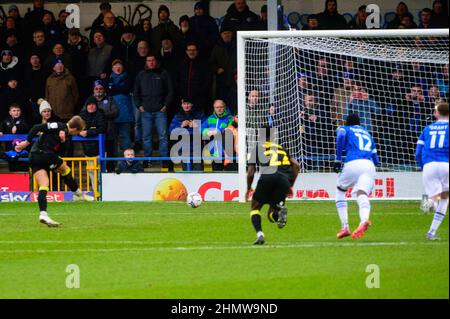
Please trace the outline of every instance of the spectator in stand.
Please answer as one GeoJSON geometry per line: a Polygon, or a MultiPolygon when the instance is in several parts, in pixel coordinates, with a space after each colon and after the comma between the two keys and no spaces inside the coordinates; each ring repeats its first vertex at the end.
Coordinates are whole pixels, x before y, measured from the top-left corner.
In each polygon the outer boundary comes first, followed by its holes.
{"type": "Polygon", "coordinates": [[[411,13],[410,13],[407,5],[402,1],[398,3],[396,10],[396,15],[395,17],[387,26],[388,29],[397,29],[402,23],[402,18],[406,16],[410,16],[412,21],[413,21],[413,17],[411,13]]]}
{"type": "MultiPolygon", "coordinates": [[[[129,76],[131,83],[131,87],[134,88],[134,85],[137,74],[144,69],[146,62],[147,55],[150,53],[148,42],[143,40],[138,42],[137,49],[137,57],[131,61],[131,65],[128,71],[129,76]]],[[[134,143],[134,147],[136,151],[142,149],[142,128],[141,113],[138,108],[135,104],[135,100],[132,98],[132,102],[135,118],[134,143]]]]}
{"type": "Polygon", "coordinates": [[[225,27],[221,30],[220,39],[213,49],[210,60],[210,64],[212,68],[212,73],[215,77],[215,84],[216,90],[215,95],[215,99],[225,100],[231,88],[234,84],[234,71],[237,67],[237,49],[233,31],[225,27]]]}
{"type": "Polygon", "coordinates": [[[128,70],[127,69],[131,82],[133,88],[134,86],[134,82],[137,75],[140,71],[144,70],[146,59],[150,51],[149,45],[147,41],[142,40],[137,43],[136,56],[133,60],[130,61],[130,66],[128,70]]]}
{"type": "Polygon", "coordinates": [[[65,68],[63,61],[58,58],[54,60],[53,73],[47,78],[46,85],[45,96],[47,101],[52,105],[55,115],[59,117],[63,122],[67,122],[74,114],[76,105],[79,98],[79,93],[77,84],[75,79],[69,70],[65,68]]]}
{"type": "MultiPolygon", "coordinates": [[[[108,95],[106,91],[107,86],[104,82],[100,80],[96,80],[93,85],[93,93],[92,97],[96,100],[98,109],[104,111],[107,122],[106,135],[106,152],[108,157],[115,157],[117,154],[117,133],[115,129],[114,121],[119,114],[119,109],[113,97],[108,95]]],[[[109,161],[106,166],[108,172],[113,172],[115,169],[115,162],[109,161]]],[[[87,101],[91,101],[90,96],[87,101]]]]}
{"type": "Polygon", "coordinates": [[[79,102],[76,108],[76,114],[81,110],[82,104],[87,98],[90,94],[91,90],[91,86],[87,78],[86,73],[86,69],[87,59],[89,51],[89,41],[87,37],[81,36],[79,29],[72,28],[74,29],[69,30],[67,46],[67,53],[71,56],[72,60],[72,69],[71,71],[77,82],[79,90],[80,97],[79,102]]]}
{"type": "Polygon", "coordinates": [[[97,79],[105,80],[109,71],[110,64],[112,51],[113,47],[109,44],[105,42],[104,30],[98,29],[93,32],[93,40],[95,45],[89,51],[87,59],[87,69],[87,76],[90,82],[91,83],[97,79]]]}
{"type": "MultiPolygon", "coordinates": [[[[270,110],[269,104],[264,99],[261,92],[255,89],[249,91],[247,99],[247,103],[246,107],[247,113],[246,115],[247,127],[251,129],[256,130],[262,127],[269,126],[270,110]]],[[[256,136],[257,132],[255,130],[252,135],[256,136]]]]}
{"type": "MultiPolygon", "coordinates": [[[[119,166],[116,172],[116,174],[127,173],[137,173],[144,172],[144,169],[140,161],[134,160],[126,160],[121,162],[120,162],[119,166]]],[[[133,149],[126,149],[123,154],[124,158],[134,159],[135,157],[135,153],[133,149]]]]}
{"type": "Polygon", "coordinates": [[[112,59],[119,59],[124,63],[124,67],[128,70],[132,61],[136,58],[137,54],[137,39],[134,30],[133,26],[126,26],[123,28],[123,32],[120,39],[120,43],[113,47],[112,54],[112,59]]]}
{"type": "MultiPolygon", "coordinates": [[[[183,137],[185,133],[189,133],[189,145],[182,144],[184,150],[188,149],[191,160],[195,153],[201,156],[201,144],[199,149],[193,149],[198,146],[193,141],[194,130],[201,132],[201,124],[205,121],[206,117],[204,113],[194,109],[192,100],[188,97],[184,97],[181,101],[181,107],[172,120],[169,129],[169,134],[178,136],[182,135],[182,141],[186,141],[183,137]]],[[[182,161],[182,167],[184,171],[200,171],[203,169],[202,164],[189,161],[182,161]]]]}
{"type": "Polygon", "coordinates": [[[39,121],[35,122],[35,124],[42,124],[54,122],[59,122],[61,121],[57,116],[53,114],[50,104],[45,100],[41,98],[37,102],[37,103],[39,110],[40,118],[39,116],[39,121]]]}
{"type": "Polygon", "coordinates": [[[342,80],[342,84],[334,91],[334,95],[332,104],[331,109],[331,119],[335,129],[345,124],[344,118],[344,114],[348,113],[346,109],[348,103],[349,103],[351,95],[353,91],[354,81],[354,74],[347,72],[343,74],[342,80]]]}
{"type": "Polygon", "coordinates": [[[15,19],[12,17],[7,17],[4,23],[3,27],[0,28],[0,39],[2,46],[6,41],[7,36],[13,33],[15,34],[18,42],[20,38],[21,42],[25,41],[21,32],[18,28],[15,19]]]}
{"type": "Polygon", "coordinates": [[[205,111],[207,107],[210,89],[210,73],[206,62],[199,57],[198,45],[194,43],[188,43],[186,47],[186,57],[178,65],[178,72],[176,78],[177,83],[176,84],[178,96],[188,96],[192,98],[195,107],[199,110],[205,111]]]}
{"type": "Polygon", "coordinates": [[[414,84],[410,87],[410,91],[404,96],[403,105],[403,114],[404,118],[406,136],[402,136],[403,141],[401,150],[404,152],[404,157],[407,163],[414,165],[415,164],[414,153],[414,145],[417,141],[417,136],[419,136],[422,130],[427,124],[427,117],[432,115],[432,109],[427,109],[427,103],[420,84],[414,84]]]}
{"type": "Polygon", "coordinates": [[[441,95],[440,90],[439,92],[439,87],[435,85],[431,85],[429,88],[428,92],[428,96],[426,96],[426,100],[427,104],[426,108],[429,110],[434,110],[435,105],[441,102],[445,102],[445,100],[441,95]]]}
{"type": "Polygon", "coordinates": [[[349,114],[356,114],[360,117],[361,125],[369,132],[373,135],[375,132],[372,122],[376,122],[376,118],[377,114],[381,114],[381,110],[377,103],[369,98],[369,95],[363,87],[359,84],[354,84],[352,92],[348,103],[346,107],[345,117],[349,114]]]}
{"type": "Polygon", "coordinates": [[[22,113],[21,106],[18,104],[14,103],[9,106],[9,115],[0,124],[0,137],[4,134],[28,134],[29,126],[25,118],[22,113]]]}
{"type": "Polygon", "coordinates": [[[109,93],[113,98],[119,110],[119,115],[114,119],[115,129],[117,133],[121,151],[132,147],[131,138],[131,133],[134,121],[134,110],[130,93],[132,90],[131,82],[125,69],[124,63],[121,60],[115,59],[112,64],[112,70],[108,84],[109,93]]]}
{"type": "MultiPolygon", "coordinates": [[[[155,126],[158,134],[159,144],[159,152],[161,157],[169,157],[167,127],[167,108],[172,102],[174,95],[174,91],[171,79],[169,73],[165,70],[160,68],[158,57],[154,54],[148,54],[146,61],[145,70],[143,70],[137,75],[134,88],[133,96],[135,100],[135,104],[141,113],[144,150],[144,156],[148,157],[152,156],[153,132],[153,126],[155,126]]],[[[144,161],[144,168],[148,167],[148,161],[144,161]]]]}
{"type": "Polygon", "coordinates": [[[305,30],[319,30],[323,29],[320,25],[318,15],[314,14],[310,14],[307,18],[307,25],[302,29],[305,30]]]}
{"type": "Polygon", "coordinates": [[[266,4],[261,7],[260,14],[259,25],[258,30],[263,30],[261,31],[268,30],[268,17],[267,6],[266,4]]]}
{"type": "Polygon", "coordinates": [[[33,116],[33,123],[39,123],[41,119],[39,114],[39,110],[38,101],[41,97],[45,96],[46,76],[41,63],[39,55],[32,53],[30,57],[28,65],[25,67],[24,78],[24,85],[25,95],[29,100],[33,116]]]}
{"type": "Polygon", "coordinates": [[[182,40],[182,47],[186,47],[186,44],[191,42],[200,43],[199,40],[198,36],[195,31],[193,31],[190,25],[190,21],[188,15],[184,15],[180,17],[179,22],[179,27],[181,32],[182,40]]]}
{"type": "Polygon", "coordinates": [[[45,34],[42,30],[35,30],[33,34],[33,43],[31,47],[30,51],[35,53],[38,54],[42,62],[46,60],[47,57],[51,50],[50,46],[47,44],[45,34]]]}
{"type": "Polygon", "coordinates": [[[103,24],[104,19],[104,15],[108,12],[110,12],[112,8],[108,1],[102,1],[99,7],[100,11],[99,15],[96,18],[93,22],[90,28],[90,30],[95,30],[103,24]]]}
{"type": "MultiPolygon", "coordinates": [[[[97,103],[97,99],[94,97],[89,97],[86,102],[86,106],[82,109],[79,115],[85,121],[86,125],[84,130],[79,133],[80,136],[85,138],[89,137],[98,137],[99,134],[105,134],[107,127],[107,122],[105,114],[103,110],[98,107],[97,103]]],[[[86,157],[95,157],[99,156],[99,147],[97,141],[83,141],[82,146],[86,157]]],[[[92,187],[94,188],[94,174],[91,170],[89,173],[92,187]]],[[[87,165],[94,165],[93,161],[88,160],[87,165]]]]}
{"type": "Polygon", "coordinates": [[[68,70],[72,72],[73,70],[72,58],[70,54],[65,52],[65,47],[60,41],[53,46],[52,51],[47,57],[47,58],[44,63],[44,71],[49,75],[52,73],[53,69],[54,62],[56,59],[60,59],[68,70]]]}
{"type": "Polygon", "coordinates": [[[166,33],[161,36],[161,50],[159,55],[160,57],[160,63],[162,68],[169,72],[172,79],[176,79],[177,74],[180,61],[183,57],[177,48],[175,48],[169,34],[166,33]]]}
{"type": "Polygon", "coordinates": [[[448,28],[448,9],[444,2],[440,0],[436,0],[433,2],[432,9],[432,22],[435,27],[440,28],[448,28]]]}
{"type": "Polygon", "coordinates": [[[14,56],[11,50],[1,50],[0,73],[0,88],[5,87],[11,76],[13,76],[17,79],[22,79],[22,70],[17,56],[14,56]]]}
{"type": "Polygon", "coordinates": [[[61,34],[58,32],[60,31],[55,21],[54,15],[50,12],[46,12],[43,16],[42,21],[40,28],[44,31],[47,43],[50,47],[54,46],[57,42],[61,41],[61,34]]]}
{"type": "Polygon", "coordinates": [[[169,34],[175,47],[179,49],[183,49],[182,44],[182,37],[181,33],[179,29],[170,19],[170,11],[168,7],[164,5],[161,5],[158,10],[158,16],[159,22],[157,26],[152,30],[152,35],[151,48],[155,53],[160,52],[161,46],[161,38],[163,34],[169,34]]]}
{"type": "Polygon", "coordinates": [[[200,54],[206,59],[208,59],[213,49],[219,38],[218,36],[219,30],[215,19],[210,16],[207,12],[207,8],[205,3],[201,1],[195,2],[194,11],[194,15],[190,19],[190,24],[193,31],[198,35],[199,39],[199,44],[200,54]]]}
{"type": "Polygon", "coordinates": [[[16,30],[9,30],[5,35],[5,39],[3,49],[12,51],[14,57],[15,56],[20,60],[18,61],[22,61],[24,56],[24,51],[23,46],[19,42],[18,35],[16,30]]]}
{"type": "Polygon", "coordinates": [[[319,22],[320,26],[327,30],[337,30],[348,29],[347,21],[342,15],[338,13],[337,8],[337,0],[326,0],[325,6],[325,10],[321,13],[318,14],[319,22]]]}
{"type": "Polygon", "coordinates": [[[367,6],[365,5],[361,5],[358,9],[358,10],[354,17],[349,23],[349,28],[352,29],[367,29],[366,21],[368,14],[366,11],[367,6]]]}
{"type": "MultiPolygon", "coordinates": [[[[86,123],[85,129],[78,134],[82,137],[96,137],[100,134],[105,134],[107,131],[107,121],[104,110],[98,108],[97,101],[96,97],[89,97],[86,101],[85,105],[81,111],[79,115],[86,123]]],[[[99,149],[97,141],[83,141],[82,144],[85,156],[90,157],[95,157],[99,155],[99,149]]]]}
{"type": "Polygon", "coordinates": [[[30,36],[31,38],[31,34],[39,28],[41,28],[43,16],[47,13],[51,14],[53,17],[53,21],[55,20],[52,12],[45,9],[44,8],[44,0],[33,0],[33,10],[30,11],[25,14],[24,19],[26,25],[25,30],[30,36]]]}
{"type": "Polygon", "coordinates": [[[151,21],[149,18],[145,18],[140,21],[136,27],[136,32],[137,40],[140,41],[145,41],[150,44],[152,37],[152,26],[151,21]]]}
{"type": "MultiPolygon", "coordinates": [[[[124,27],[122,22],[114,16],[116,15],[110,11],[103,14],[103,24],[98,28],[102,28],[105,39],[104,41],[112,46],[117,46],[120,42],[124,27]]],[[[94,34],[92,33],[90,38],[92,42],[94,34]]]]}
{"type": "Polygon", "coordinates": [[[18,32],[20,40],[26,44],[28,44],[26,42],[30,40],[26,38],[24,33],[25,31],[25,22],[23,17],[21,17],[19,10],[17,6],[18,5],[10,5],[8,9],[8,17],[14,18],[15,28],[18,32]]]}
{"type": "Polygon", "coordinates": [[[209,153],[208,156],[216,157],[219,159],[212,162],[212,167],[214,171],[220,171],[224,169],[223,158],[223,138],[219,140],[218,135],[223,135],[227,127],[231,126],[233,122],[233,118],[231,114],[226,111],[226,104],[221,100],[216,100],[213,105],[214,113],[205,120],[201,127],[202,129],[202,136],[207,137],[213,139],[208,145],[208,149],[209,153]]]}
{"type": "Polygon", "coordinates": [[[449,64],[444,64],[446,65],[443,65],[440,72],[437,72],[436,77],[435,83],[439,88],[440,93],[441,91],[441,96],[445,98],[448,102],[449,98],[449,64]]]}
{"type": "Polygon", "coordinates": [[[427,8],[423,8],[420,12],[420,22],[418,28],[423,29],[435,28],[435,26],[431,19],[432,15],[432,13],[431,9],[427,8]]]}
{"type": "Polygon", "coordinates": [[[230,28],[234,31],[253,30],[257,30],[260,22],[259,21],[260,19],[258,15],[251,11],[247,5],[246,0],[234,0],[234,3],[230,5],[222,23],[221,28],[230,28]]]}
{"type": "Polygon", "coordinates": [[[320,160],[320,145],[322,145],[322,136],[327,133],[321,131],[321,120],[320,111],[317,105],[315,97],[311,91],[310,93],[304,95],[301,101],[300,120],[301,124],[300,129],[300,133],[303,135],[306,142],[306,164],[308,169],[318,169],[323,166],[320,160]]]}
{"type": "Polygon", "coordinates": [[[60,36],[60,40],[64,42],[62,43],[67,43],[69,30],[66,24],[67,16],[68,18],[69,14],[70,13],[66,12],[66,9],[62,9],[59,13],[58,16],[58,20],[56,21],[56,25],[58,32],[60,36]]]}
{"type": "MultiPolygon", "coordinates": [[[[21,107],[19,104],[11,104],[9,107],[9,116],[5,120],[0,123],[0,137],[4,134],[11,134],[15,135],[24,134],[28,134],[29,126],[25,118],[22,114],[21,107]]],[[[28,163],[24,162],[8,161],[9,169],[10,172],[15,172],[24,171],[24,172],[28,170],[28,163]]],[[[12,146],[7,147],[7,151],[12,150],[12,146]]]]}
{"type": "Polygon", "coordinates": [[[401,25],[404,26],[405,29],[413,29],[417,28],[417,26],[415,22],[413,21],[413,17],[408,15],[407,15],[403,17],[402,17],[401,21],[401,25]]]}
{"type": "Polygon", "coordinates": [[[7,85],[0,90],[0,109],[7,109],[9,105],[13,104],[17,104],[21,106],[22,114],[26,119],[28,123],[32,123],[32,114],[29,103],[26,98],[24,89],[22,88],[21,81],[16,74],[10,74],[7,80],[7,85]]]}

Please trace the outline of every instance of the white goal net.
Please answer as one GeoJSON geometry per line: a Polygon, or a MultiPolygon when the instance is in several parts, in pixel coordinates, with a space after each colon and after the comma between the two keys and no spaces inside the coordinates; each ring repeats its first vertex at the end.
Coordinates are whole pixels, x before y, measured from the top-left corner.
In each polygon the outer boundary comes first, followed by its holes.
{"type": "Polygon", "coordinates": [[[360,116],[362,125],[371,132],[376,142],[381,162],[379,170],[392,171],[413,171],[417,169],[414,157],[415,143],[422,129],[432,121],[433,106],[437,100],[449,100],[449,71],[448,30],[381,30],[245,32],[238,33],[239,88],[240,174],[245,170],[244,158],[241,153],[247,153],[257,137],[256,128],[270,125],[277,129],[278,143],[284,146],[301,164],[302,172],[330,172],[335,155],[335,132],[338,126],[342,125],[347,114],[356,113],[360,116]]]}

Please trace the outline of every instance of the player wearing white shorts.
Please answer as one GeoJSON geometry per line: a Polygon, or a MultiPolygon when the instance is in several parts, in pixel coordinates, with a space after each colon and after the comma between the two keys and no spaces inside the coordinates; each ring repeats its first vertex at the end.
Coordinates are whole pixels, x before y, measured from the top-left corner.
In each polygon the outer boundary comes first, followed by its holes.
{"type": "Polygon", "coordinates": [[[341,223],[341,228],[336,237],[340,239],[351,235],[353,239],[357,239],[361,238],[371,224],[369,218],[371,206],[370,205],[369,196],[373,189],[376,173],[375,165],[377,165],[379,161],[374,141],[372,137],[360,124],[359,116],[355,114],[351,114],[347,117],[345,126],[341,126],[337,131],[336,158],[334,170],[338,174],[336,197],[336,205],[341,223]],[[355,231],[351,234],[348,222],[348,206],[345,194],[350,187],[352,187],[352,194],[356,194],[359,208],[360,223],[355,231]],[[342,169],[342,160],[344,151],[346,151],[345,163],[342,169]]]}
{"type": "Polygon", "coordinates": [[[449,202],[449,107],[449,103],[438,103],[433,114],[437,121],[425,128],[418,139],[416,150],[416,157],[417,161],[424,171],[422,175],[424,190],[429,199],[422,203],[421,207],[424,212],[428,212],[432,207],[436,211],[430,228],[427,234],[427,240],[440,240],[435,234],[446,214],[449,202]]]}

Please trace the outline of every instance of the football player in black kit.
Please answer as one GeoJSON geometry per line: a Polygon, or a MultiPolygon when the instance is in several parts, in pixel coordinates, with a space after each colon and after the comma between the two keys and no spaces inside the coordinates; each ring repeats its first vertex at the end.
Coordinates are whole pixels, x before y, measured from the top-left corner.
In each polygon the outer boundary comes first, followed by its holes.
{"type": "Polygon", "coordinates": [[[44,224],[50,227],[59,227],[61,224],[53,220],[48,216],[47,209],[47,193],[49,190],[49,171],[52,170],[61,175],[65,183],[74,194],[74,200],[89,201],[94,201],[94,197],[88,195],[80,190],[77,183],[70,174],[71,170],[60,156],[64,153],[64,148],[65,144],[71,137],[79,134],[85,127],[84,121],[78,116],[74,116],[66,123],[55,122],[35,125],[30,131],[26,140],[16,145],[15,150],[19,152],[28,147],[36,136],[41,133],[37,140],[32,147],[29,156],[29,164],[35,178],[39,187],[38,204],[39,202],[40,214],[39,221],[44,224]]]}
{"type": "Polygon", "coordinates": [[[261,224],[261,215],[260,211],[264,204],[269,204],[268,217],[269,221],[277,224],[280,229],[286,225],[287,219],[287,209],[285,206],[286,197],[291,193],[291,188],[294,184],[300,170],[300,166],[297,160],[290,157],[288,153],[282,146],[272,142],[271,136],[274,135],[270,127],[265,127],[258,136],[266,136],[258,141],[256,148],[251,152],[248,163],[247,182],[247,191],[246,198],[248,199],[252,190],[251,188],[256,170],[256,166],[259,166],[260,177],[255,192],[253,193],[251,207],[251,220],[257,234],[257,238],[254,244],[259,245],[264,244],[265,240],[261,224]]]}

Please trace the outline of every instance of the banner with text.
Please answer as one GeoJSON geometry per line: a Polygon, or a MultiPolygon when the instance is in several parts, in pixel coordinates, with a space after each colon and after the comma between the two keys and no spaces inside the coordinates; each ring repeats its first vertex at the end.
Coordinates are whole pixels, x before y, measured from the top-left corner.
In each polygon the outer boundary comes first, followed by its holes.
{"type": "Polygon", "coordinates": [[[30,175],[27,173],[2,173],[0,176],[0,192],[22,192],[30,190],[30,175]]]}
{"type": "MultiPolygon", "coordinates": [[[[156,174],[145,174],[102,174],[102,201],[184,201],[189,192],[198,192],[207,201],[238,201],[238,174],[188,174],[184,173],[156,174]]],[[[375,188],[370,197],[380,199],[420,199],[422,195],[421,173],[378,173],[375,182],[375,188]]],[[[293,195],[291,199],[299,200],[304,199],[334,199],[337,175],[332,173],[309,173],[300,175],[293,188],[293,195]]],[[[351,189],[346,195],[351,198],[351,189]]],[[[254,188],[257,178],[255,178],[254,188]]]]}

